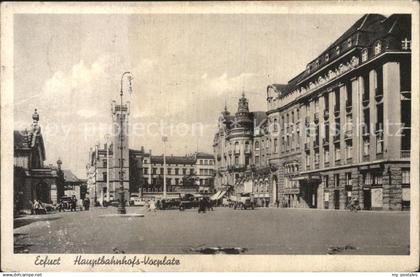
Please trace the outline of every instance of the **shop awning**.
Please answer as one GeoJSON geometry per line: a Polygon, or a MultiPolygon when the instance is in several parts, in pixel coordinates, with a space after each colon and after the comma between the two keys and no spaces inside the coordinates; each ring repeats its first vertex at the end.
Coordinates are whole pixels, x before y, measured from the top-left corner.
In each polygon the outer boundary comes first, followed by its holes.
{"type": "Polygon", "coordinates": [[[293,181],[308,181],[306,182],[317,181],[317,182],[321,181],[321,176],[317,174],[310,174],[306,175],[302,175],[296,176],[291,179],[293,181]]]}
{"type": "Polygon", "coordinates": [[[222,198],[226,193],[226,191],[223,191],[218,195],[216,200],[218,200],[222,198]]]}
{"type": "Polygon", "coordinates": [[[223,192],[221,191],[217,191],[215,194],[210,197],[211,200],[215,200],[219,199],[218,196],[223,192]]]}

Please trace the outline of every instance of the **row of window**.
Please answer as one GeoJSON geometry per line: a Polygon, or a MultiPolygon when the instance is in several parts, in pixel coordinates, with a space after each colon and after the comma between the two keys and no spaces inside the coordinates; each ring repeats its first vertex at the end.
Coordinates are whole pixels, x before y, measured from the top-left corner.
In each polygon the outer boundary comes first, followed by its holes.
{"type": "MultiPolygon", "coordinates": [[[[383,185],[383,173],[378,171],[379,172],[364,172],[362,181],[364,185],[371,186],[379,186],[383,185]]],[[[334,174],[333,177],[332,183],[330,183],[329,175],[322,176],[322,183],[325,188],[329,188],[331,184],[335,187],[340,187],[340,174],[334,174]]],[[[401,175],[402,177],[402,185],[410,185],[410,169],[402,169],[401,175]]],[[[345,172],[345,186],[352,186],[352,181],[353,177],[351,172],[345,172]]]]}
{"type": "Polygon", "coordinates": [[[214,165],[214,160],[210,159],[211,160],[205,159],[199,159],[199,164],[202,165],[214,165]]]}
{"type": "MultiPolygon", "coordinates": [[[[190,175],[194,174],[194,169],[190,168],[192,169],[181,168],[183,169],[177,168],[173,169],[171,168],[167,168],[167,174],[170,175],[185,175],[190,174],[190,175]]],[[[159,168],[159,170],[156,168],[152,168],[152,174],[154,175],[158,174],[163,175],[164,173],[164,168],[159,168]]],[[[143,173],[144,175],[148,175],[149,173],[149,169],[147,168],[143,168],[143,173]]]]}

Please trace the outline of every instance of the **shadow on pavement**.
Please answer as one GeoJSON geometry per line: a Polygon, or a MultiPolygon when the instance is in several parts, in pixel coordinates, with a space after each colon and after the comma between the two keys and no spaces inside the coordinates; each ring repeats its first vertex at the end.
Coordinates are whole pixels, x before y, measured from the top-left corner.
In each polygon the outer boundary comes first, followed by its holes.
{"type": "Polygon", "coordinates": [[[34,222],[41,221],[49,221],[56,220],[61,218],[61,216],[57,216],[41,215],[37,215],[35,216],[31,216],[19,217],[14,219],[14,229],[30,224],[34,222]]]}

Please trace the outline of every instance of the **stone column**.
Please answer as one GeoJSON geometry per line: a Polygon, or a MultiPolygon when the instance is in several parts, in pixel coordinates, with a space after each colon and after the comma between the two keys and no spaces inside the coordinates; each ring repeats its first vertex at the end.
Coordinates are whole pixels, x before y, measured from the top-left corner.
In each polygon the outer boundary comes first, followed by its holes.
{"type": "Polygon", "coordinates": [[[352,138],[352,163],[355,164],[359,163],[363,160],[361,158],[363,145],[362,142],[362,129],[361,131],[362,113],[361,111],[362,107],[363,81],[363,78],[360,76],[352,81],[352,125],[353,123],[352,130],[353,133],[352,138]]]}
{"type": "Polygon", "coordinates": [[[372,69],[369,73],[369,100],[370,122],[370,160],[372,161],[376,160],[376,143],[375,128],[377,121],[377,112],[375,96],[375,82],[377,82],[376,71],[372,69]]]}
{"type": "Polygon", "coordinates": [[[324,147],[322,141],[322,139],[326,137],[325,130],[324,121],[324,116],[323,112],[325,109],[325,100],[324,96],[321,96],[319,99],[319,131],[320,129],[319,138],[319,146],[320,168],[324,168],[325,167],[324,164],[325,159],[324,156],[324,150],[323,152],[324,147]]]}
{"type": "Polygon", "coordinates": [[[346,162],[345,152],[346,148],[345,139],[345,129],[344,129],[346,121],[346,104],[347,92],[347,88],[346,84],[341,84],[340,87],[340,159],[341,165],[345,164],[346,162]]]}
{"type": "Polygon", "coordinates": [[[395,62],[389,62],[383,65],[383,86],[384,120],[384,158],[393,159],[399,159],[401,150],[401,139],[400,135],[401,121],[401,102],[400,90],[401,92],[400,83],[400,70],[399,63],[395,62]]]}

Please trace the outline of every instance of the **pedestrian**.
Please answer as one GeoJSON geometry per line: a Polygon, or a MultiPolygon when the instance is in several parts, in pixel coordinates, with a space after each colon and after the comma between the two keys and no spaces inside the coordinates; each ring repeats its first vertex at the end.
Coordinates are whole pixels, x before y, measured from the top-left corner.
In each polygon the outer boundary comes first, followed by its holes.
{"type": "Polygon", "coordinates": [[[73,195],[71,201],[71,211],[76,211],[77,201],[76,197],[74,196],[76,195],[73,195]]]}
{"type": "Polygon", "coordinates": [[[207,204],[205,199],[204,197],[200,200],[199,205],[198,213],[202,212],[205,213],[206,211],[207,204]]]}
{"type": "Polygon", "coordinates": [[[150,211],[155,213],[156,211],[156,206],[154,200],[151,200],[149,203],[149,211],[150,211]]]}
{"type": "Polygon", "coordinates": [[[207,199],[208,205],[208,210],[211,211],[209,210],[214,211],[213,206],[213,201],[209,199],[207,199]]]}
{"type": "Polygon", "coordinates": [[[31,215],[35,214],[34,205],[34,203],[30,200],[29,199],[29,203],[31,211],[31,215]]]}
{"type": "Polygon", "coordinates": [[[89,210],[90,203],[89,198],[85,198],[83,201],[83,205],[85,210],[89,210]]]}
{"type": "Polygon", "coordinates": [[[39,203],[37,199],[34,199],[33,205],[33,209],[35,213],[35,215],[38,215],[39,213],[39,203]]]}
{"type": "Polygon", "coordinates": [[[279,208],[279,200],[277,198],[276,203],[277,208],[279,208]]]}

